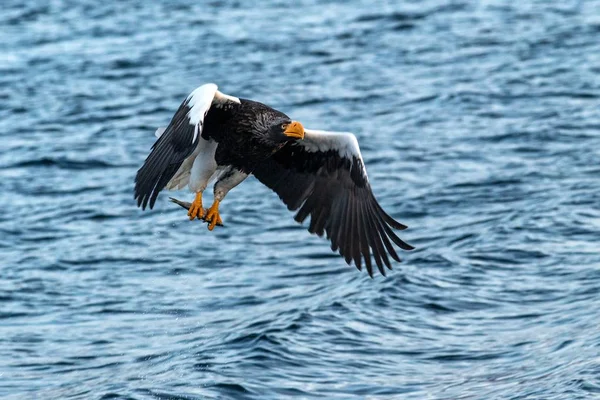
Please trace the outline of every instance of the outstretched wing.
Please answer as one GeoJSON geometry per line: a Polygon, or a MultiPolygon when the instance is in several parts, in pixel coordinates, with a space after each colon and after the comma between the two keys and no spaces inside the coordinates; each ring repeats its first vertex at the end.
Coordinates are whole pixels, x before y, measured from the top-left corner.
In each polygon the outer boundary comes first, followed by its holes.
{"type": "Polygon", "coordinates": [[[355,136],[350,133],[305,130],[305,139],[288,143],[265,162],[257,167],[253,172],[257,179],[277,193],[290,210],[298,210],[295,220],[301,223],[310,215],[309,232],[321,236],[326,233],[333,251],[339,251],[349,265],[353,262],[360,271],[363,259],[369,275],[373,276],[371,251],[381,275],[385,275],[384,265],[391,269],[388,253],[395,261],[400,261],[392,243],[407,251],[414,248],[403,241],[393,232],[392,228],[401,230],[407,227],[396,221],[383,210],[376,200],[371,190],[363,160],[355,136]]]}
{"type": "Polygon", "coordinates": [[[239,99],[222,94],[218,91],[217,84],[206,84],[194,90],[183,102],[166,128],[158,128],[155,135],[159,138],[152,147],[151,152],[138,172],[135,179],[135,197],[138,205],[145,209],[148,204],[152,209],[160,191],[164,188],[178,171],[183,162],[194,152],[201,138],[205,115],[213,104],[228,101],[239,101],[239,99]]]}

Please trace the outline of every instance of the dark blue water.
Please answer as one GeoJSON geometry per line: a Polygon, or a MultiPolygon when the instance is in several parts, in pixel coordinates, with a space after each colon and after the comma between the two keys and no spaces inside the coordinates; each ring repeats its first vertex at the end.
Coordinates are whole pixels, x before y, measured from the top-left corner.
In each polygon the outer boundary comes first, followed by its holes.
{"type": "MultiPolygon", "coordinates": [[[[4,399],[279,399],[286,398],[457,399],[580,399],[600,397],[600,1],[415,1],[395,5],[367,0],[281,2],[180,2],[4,1],[0,17],[0,397],[4,399]],[[182,99],[198,85],[215,81],[225,93],[266,102],[313,128],[356,132],[376,195],[387,211],[410,228],[400,236],[417,247],[385,277],[368,278],[330,252],[328,242],[308,234],[271,192],[252,178],[231,192],[221,208],[226,227],[210,232],[162,195],[152,213],[135,208],[132,180],[154,141],[154,128],[166,125],[182,99]]],[[[175,197],[190,201],[193,196],[184,190],[175,197]]]]}

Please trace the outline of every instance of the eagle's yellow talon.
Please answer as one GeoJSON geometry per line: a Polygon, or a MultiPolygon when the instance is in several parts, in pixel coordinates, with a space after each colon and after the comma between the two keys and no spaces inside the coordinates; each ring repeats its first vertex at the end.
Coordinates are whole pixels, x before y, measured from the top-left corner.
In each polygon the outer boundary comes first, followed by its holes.
{"type": "Polygon", "coordinates": [[[196,196],[190,207],[188,211],[188,215],[190,220],[193,220],[194,218],[203,219],[206,214],[206,213],[202,206],[202,193],[200,192],[195,194],[197,195],[196,196]]]}
{"type": "Polygon", "coordinates": [[[205,221],[208,222],[208,228],[211,232],[217,224],[222,225],[222,220],[219,214],[218,208],[219,204],[219,200],[215,200],[213,204],[208,210],[205,217],[205,221]]]}

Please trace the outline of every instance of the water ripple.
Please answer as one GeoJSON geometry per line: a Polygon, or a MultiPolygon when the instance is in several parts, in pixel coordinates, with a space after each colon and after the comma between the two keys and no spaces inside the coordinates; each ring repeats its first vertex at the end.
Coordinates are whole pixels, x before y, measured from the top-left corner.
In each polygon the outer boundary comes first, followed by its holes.
{"type": "Polygon", "coordinates": [[[300,1],[288,13],[285,2],[274,0],[258,5],[241,2],[18,2],[9,0],[0,16],[4,34],[0,62],[0,198],[5,210],[0,217],[0,398],[194,399],[367,398],[397,399],[577,399],[592,398],[600,392],[599,288],[600,170],[600,90],[598,1],[465,2],[433,0],[417,3],[300,1]],[[224,92],[269,103],[311,127],[356,132],[377,198],[391,215],[411,227],[403,233],[416,248],[384,278],[371,279],[346,265],[324,240],[307,234],[275,196],[253,178],[231,192],[221,207],[226,227],[209,233],[202,223],[192,223],[162,195],[151,213],[135,209],[131,181],[153,143],[154,128],[165,125],[183,97],[202,82],[216,81],[224,92]]]}

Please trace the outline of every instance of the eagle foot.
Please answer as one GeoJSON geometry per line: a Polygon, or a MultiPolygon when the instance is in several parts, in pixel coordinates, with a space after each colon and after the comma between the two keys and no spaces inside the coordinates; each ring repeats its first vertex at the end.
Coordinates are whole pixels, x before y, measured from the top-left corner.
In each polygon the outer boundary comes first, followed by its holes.
{"type": "Polygon", "coordinates": [[[200,219],[204,219],[206,215],[206,211],[202,206],[202,193],[200,192],[195,194],[197,195],[196,196],[194,200],[190,205],[188,212],[189,219],[192,220],[196,218],[200,219]]]}
{"type": "Polygon", "coordinates": [[[204,219],[208,224],[208,228],[211,232],[217,224],[218,225],[222,226],[223,224],[222,218],[221,218],[218,210],[219,202],[218,200],[215,200],[213,204],[207,211],[206,215],[204,219]]]}

